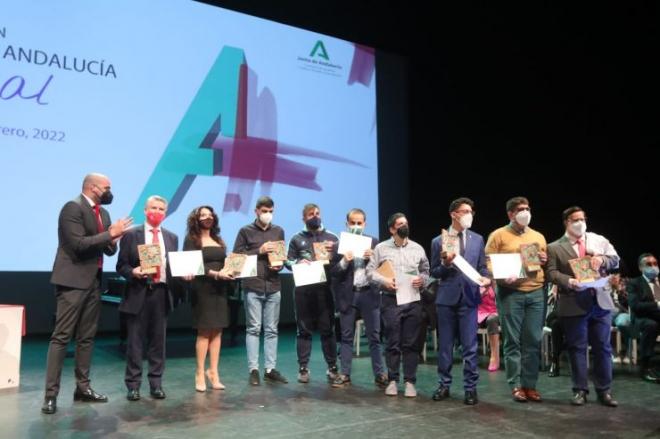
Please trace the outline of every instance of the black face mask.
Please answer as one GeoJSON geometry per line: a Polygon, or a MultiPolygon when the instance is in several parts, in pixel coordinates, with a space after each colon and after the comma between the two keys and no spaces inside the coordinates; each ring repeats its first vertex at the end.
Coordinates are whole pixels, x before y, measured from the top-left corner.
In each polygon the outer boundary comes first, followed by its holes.
{"type": "Polygon", "coordinates": [[[409,227],[406,225],[401,227],[396,230],[397,235],[402,239],[404,239],[408,237],[409,235],[409,227]]]}
{"type": "Polygon", "coordinates": [[[211,229],[213,225],[214,221],[212,218],[206,218],[208,219],[200,220],[198,221],[199,227],[203,229],[211,229]]]}
{"type": "Polygon", "coordinates": [[[308,229],[316,230],[320,228],[322,222],[320,217],[312,217],[306,221],[306,225],[308,229]]]}
{"type": "Polygon", "coordinates": [[[103,205],[108,205],[112,203],[113,199],[113,195],[111,191],[110,190],[106,190],[101,194],[100,199],[100,204],[103,205]]]}

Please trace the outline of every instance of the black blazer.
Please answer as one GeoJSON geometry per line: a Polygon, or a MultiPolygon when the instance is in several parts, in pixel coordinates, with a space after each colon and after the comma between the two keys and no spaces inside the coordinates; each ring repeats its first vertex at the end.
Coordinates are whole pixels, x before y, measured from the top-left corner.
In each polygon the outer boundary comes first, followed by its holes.
{"type": "Polygon", "coordinates": [[[112,244],[112,238],[107,230],[111,223],[109,214],[102,206],[100,211],[104,232],[99,233],[95,212],[82,194],[66,203],[60,211],[58,223],[58,247],[50,281],[54,285],[79,289],[88,289],[93,285],[98,271],[98,258],[105,254],[109,256],[114,254],[117,250],[116,244],[112,244]]]}
{"type": "Polygon", "coordinates": [[[651,289],[648,284],[647,280],[642,276],[640,276],[629,280],[627,284],[628,300],[631,316],[631,320],[634,322],[636,318],[642,318],[652,315],[650,314],[657,315],[658,311],[658,306],[656,302],[651,289]]]}
{"type": "MultiPolygon", "coordinates": [[[[145,243],[145,235],[144,224],[133,228],[123,235],[120,242],[120,247],[116,269],[128,282],[125,294],[119,307],[119,311],[131,314],[138,314],[141,310],[143,306],[148,285],[146,279],[137,279],[132,274],[132,270],[136,267],[140,265],[137,246],[145,243]]],[[[169,264],[167,264],[167,273],[168,285],[166,298],[167,298],[166,310],[171,311],[175,305],[174,296],[178,296],[180,291],[179,282],[173,280],[170,270],[169,264]]],[[[167,254],[172,251],[177,251],[178,247],[178,236],[162,227],[161,232],[167,254]]]]}
{"type": "MultiPolygon", "coordinates": [[[[337,254],[338,242],[333,251],[333,257],[332,266],[330,270],[331,282],[331,287],[335,297],[335,303],[338,311],[343,312],[347,312],[353,304],[354,296],[353,286],[354,278],[354,261],[349,262],[344,270],[339,262],[344,256],[337,254]]],[[[372,250],[379,243],[376,238],[370,237],[372,241],[371,246],[372,250]]],[[[370,284],[371,291],[378,291],[378,286],[370,284]]]]}

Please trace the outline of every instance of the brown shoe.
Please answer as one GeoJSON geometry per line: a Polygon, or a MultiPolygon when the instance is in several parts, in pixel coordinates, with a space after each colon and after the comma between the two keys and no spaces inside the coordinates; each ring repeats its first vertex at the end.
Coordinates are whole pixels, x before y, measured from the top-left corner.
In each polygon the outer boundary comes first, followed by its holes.
{"type": "Polygon", "coordinates": [[[542,402],[542,398],[540,394],[536,389],[526,388],[522,388],[521,390],[523,391],[527,399],[528,400],[534,402],[542,402]]]}
{"type": "Polygon", "coordinates": [[[512,396],[514,401],[519,402],[527,402],[528,400],[525,391],[521,388],[517,387],[512,390],[512,396]]]}

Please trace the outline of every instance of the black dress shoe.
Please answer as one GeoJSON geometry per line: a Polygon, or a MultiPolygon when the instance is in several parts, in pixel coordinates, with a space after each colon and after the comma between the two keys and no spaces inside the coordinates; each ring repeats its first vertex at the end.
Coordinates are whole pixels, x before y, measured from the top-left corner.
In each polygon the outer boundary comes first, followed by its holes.
{"type": "Polygon", "coordinates": [[[478,403],[478,399],[476,390],[467,390],[469,391],[465,391],[464,404],[469,405],[475,405],[478,403]]]}
{"type": "Polygon", "coordinates": [[[609,407],[617,407],[619,403],[615,400],[614,400],[610,392],[599,392],[597,398],[598,396],[598,401],[603,405],[609,407]]]}
{"type": "Polygon", "coordinates": [[[433,393],[432,398],[435,401],[441,401],[446,399],[449,398],[450,394],[449,389],[448,387],[439,386],[435,392],[433,393]]]}
{"type": "Polygon", "coordinates": [[[82,391],[78,389],[74,392],[74,401],[95,402],[99,402],[104,403],[109,401],[106,395],[100,394],[96,392],[90,388],[85,389],[87,390],[82,391]]]}
{"type": "Polygon", "coordinates": [[[166,397],[166,395],[164,391],[159,387],[160,388],[151,389],[150,394],[152,398],[157,399],[165,399],[166,397]]]}
{"type": "Polygon", "coordinates": [[[576,392],[575,393],[571,401],[571,404],[577,406],[582,406],[586,404],[587,400],[587,393],[581,390],[576,392]]]}
{"type": "Polygon", "coordinates": [[[127,400],[132,401],[136,401],[140,400],[140,394],[139,389],[129,389],[127,393],[127,400]]]}
{"type": "Polygon", "coordinates": [[[42,413],[47,414],[53,414],[57,411],[56,397],[52,396],[50,397],[45,397],[44,404],[43,404],[41,409],[42,413]]]}
{"type": "Polygon", "coordinates": [[[548,377],[556,377],[560,375],[559,364],[557,361],[552,361],[548,372],[548,377]]]}

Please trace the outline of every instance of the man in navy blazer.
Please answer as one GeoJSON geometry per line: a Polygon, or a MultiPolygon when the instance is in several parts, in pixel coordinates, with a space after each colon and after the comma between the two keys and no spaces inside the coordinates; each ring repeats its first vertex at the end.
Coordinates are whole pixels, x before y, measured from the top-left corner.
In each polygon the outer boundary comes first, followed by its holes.
{"type": "MultiPolygon", "coordinates": [[[[369,283],[366,274],[366,264],[373,253],[373,249],[378,243],[377,238],[369,237],[371,241],[371,248],[367,250],[361,255],[355,255],[350,251],[343,255],[339,255],[335,248],[333,266],[330,271],[331,277],[331,286],[335,296],[335,303],[340,315],[341,343],[340,343],[341,371],[331,385],[338,388],[350,384],[350,377],[353,352],[353,343],[355,332],[355,322],[359,315],[363,319],[368,340],[372,366],[376,384],[382,387],[386,386],[388,382],[383,363],[380,340],[380,295],[377,287],[369,283]]],[[[366,214],[362,209],[354,208],[347,213],[346,226],[351,233],[362,235],[366,224],[366,214]]]]}
{"type": "MultiPolygon", "coordinates": [[[[442,234],[432,240],[431,275],[439,280],[436,298],[438,335],[438,367],[439,385],[433,396],[433,400],[440,401],[449,397],[449,389],[452,382],[451,368],[452,370],[454,340],[457,333],[463,351],[465,404],[474,406],[478,401],[476,390],[478,378],[477,306],[481,301],[479,285],[470,280],[454,264],[457,253],[449,250],[443,251],[442,234]]],[[[449,211],[452,222],[447,233],[458,237],[458,252],[481,276],[480,281],[484,287],[490,284],[485,256],[485,244],[482,236],[469,230],[471,226],[474,213],[474,204],[472,200],[463,197],[450,202],[449,211]]]]}
{"type": "Polygon", "coordinates": [[[143,339],[147,339],[147,357],[149,368],[148,376],[152,397],[156,399],[165,399],[165,394],[162,388],[162,378],[165,360],[165,345],[167,314],[173,307],[174,303],[171,286],[174,285],[169,268],[167,254],[178,249],[178,237],[173,233],[159,226],[167,212],[167,200],[155,194],[147,199],[145,207],[146,223],[132,229],[122,237],[116,270],[128,281],[125,295],[118,310],[126,314],[127,340],[125,383],[128,389],[127,400],[134,401],[141,399],[139,391],[142,377],[143,339]],[[144,274],[140,265],[138,246],[146,243],[159,245],[161,250],[161,265],[155,274],[144,274]]]}

